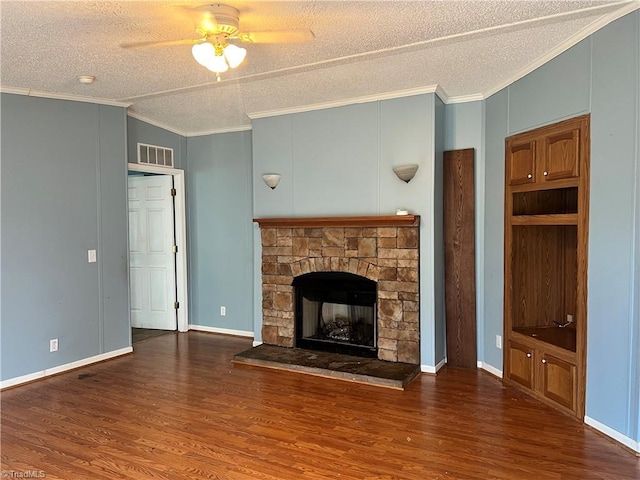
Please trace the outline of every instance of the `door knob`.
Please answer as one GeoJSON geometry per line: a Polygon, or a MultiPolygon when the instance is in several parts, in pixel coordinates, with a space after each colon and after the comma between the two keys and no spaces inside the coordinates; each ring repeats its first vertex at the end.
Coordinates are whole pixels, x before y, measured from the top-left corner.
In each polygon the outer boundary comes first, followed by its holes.
{"type": "Polygon", "coordinates": [[[526,354],[527,358],[531,358],[532,354],[530,353],[528,353],[526,354]]]}
{"type": "Polygon", "coordinates": [[[545,170],[543,173],[544,176],[547,176],[548,174],[547,170],[546,172],[545,170]]]}
{"type": "Polygon", "coordinates": [[[528,174],[527,177],[529,179],[530,179],[534,176],[532,174],[528,174]]]}
{"type": "Polygon", "coordinates": [[[542,359],[542,363],[545,364],[547,363],[547,360],[546,359],[542,359]]]}

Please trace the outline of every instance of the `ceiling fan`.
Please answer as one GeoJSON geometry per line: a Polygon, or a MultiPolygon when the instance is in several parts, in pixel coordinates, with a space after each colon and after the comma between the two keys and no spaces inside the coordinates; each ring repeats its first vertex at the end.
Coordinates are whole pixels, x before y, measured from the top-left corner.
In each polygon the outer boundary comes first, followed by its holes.
{"type": "Polygon", "coordinates": [[[226,72],[230,68],[236,68],[243,62],[246,55],[246,49],[229,42],[229,40],[244,43],[304,43],[313,41],[315,36],[311,30],[305,29],[276,30],[268,31],[244,32],[240,30],[239,23],[240,13],[238,9],[227,5],[217,4],[208,4],[191,9],[196,16],[196,31],[199,37],[173,40],[126,43],[119,45],[124,48],[156,47],[182,45],[192,45],[192,54],[197,62],[215,73],[218,81],[220,81],[220,74],[226,72]]]}

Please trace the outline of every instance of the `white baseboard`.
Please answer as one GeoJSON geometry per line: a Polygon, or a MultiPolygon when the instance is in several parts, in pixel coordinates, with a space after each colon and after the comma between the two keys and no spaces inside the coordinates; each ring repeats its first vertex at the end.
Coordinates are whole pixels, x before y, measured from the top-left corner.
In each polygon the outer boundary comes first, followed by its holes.
{"type": "Polygon", "coordinates": [[[254,339],[253,343],[253,347],[256,347],[262,344],[264,342],[260,341],[255,341],[254,339]]]}
{"type": "Polygon", "coordinates": [[[95,363],[99,362],[130,353],[133,351],[133,347],[126,347],[121,349],[90,357],[73,362],[14,378],[5,380],[0,383],[0,390],[47,377],[95,363]]]}
{"type": "Polygon", "coordinates": [[[216,333],[228,335],[247,337],[254,337],[254,332],[252,331],[236,330],[216,327],[204,326],[199,325],[189,324],[188,329],[190,330],[207,332],[212,333],[216,333]]]}
{"type": "Polygon", "coordinates": [[[488,364],[481,361],[477,361],[477,367],[486,371],[499,378],[503,378],[503,372],[500,370],[488,364]]]}
{"type": "Polygon", "coordinates": [[[631,438],[626,436],[588,416],[584,416],[584,422],[595,429],[617,441],[636,452],[640,454],[640,442],[636,441],[631,438]]]}
{"type": "Polygon", "coordinates": [[[439,362],[435,366],[423,365],[420,366],[421,370],[421,372],[425,373],[436,374],[446,363],[446,357],[439,362]]]}

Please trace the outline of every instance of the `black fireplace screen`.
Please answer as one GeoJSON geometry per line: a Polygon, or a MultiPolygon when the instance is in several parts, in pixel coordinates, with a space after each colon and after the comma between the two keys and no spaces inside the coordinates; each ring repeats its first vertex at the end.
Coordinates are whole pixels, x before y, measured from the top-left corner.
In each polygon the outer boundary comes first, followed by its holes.
{"type": "Polygon", "coordinates": [[[296,299],[295,315],[296,319],[296,347],[309,348],[362,356],[377,356],[376,308],[377,286],[376,282],[354,274],[338,272],[315,272],[296,277],[293,283],[296,299]]]}

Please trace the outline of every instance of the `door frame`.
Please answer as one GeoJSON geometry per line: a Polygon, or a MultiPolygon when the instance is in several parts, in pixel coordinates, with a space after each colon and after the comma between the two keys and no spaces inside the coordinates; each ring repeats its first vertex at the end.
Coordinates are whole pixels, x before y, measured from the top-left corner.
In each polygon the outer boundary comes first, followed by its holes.
{"type": "MultiPolygon", "coordinates": [[[[176,255],[176,284],[177,300],[179,304],[177,311],[177,328],[179,332],[184,332],[188,331],[188,290],[186,232],[185,176],[184,170],[166,167],[128,163],[127,168],[128,171],[169,175],[173,177],[176,194],[174,198],[175,206],[175,213],[174,224],[176,240],[176,244],[178,248],[176,255]]],[[[128,265],[130,268],[130,259],[128,258],[128,265]]]]}

